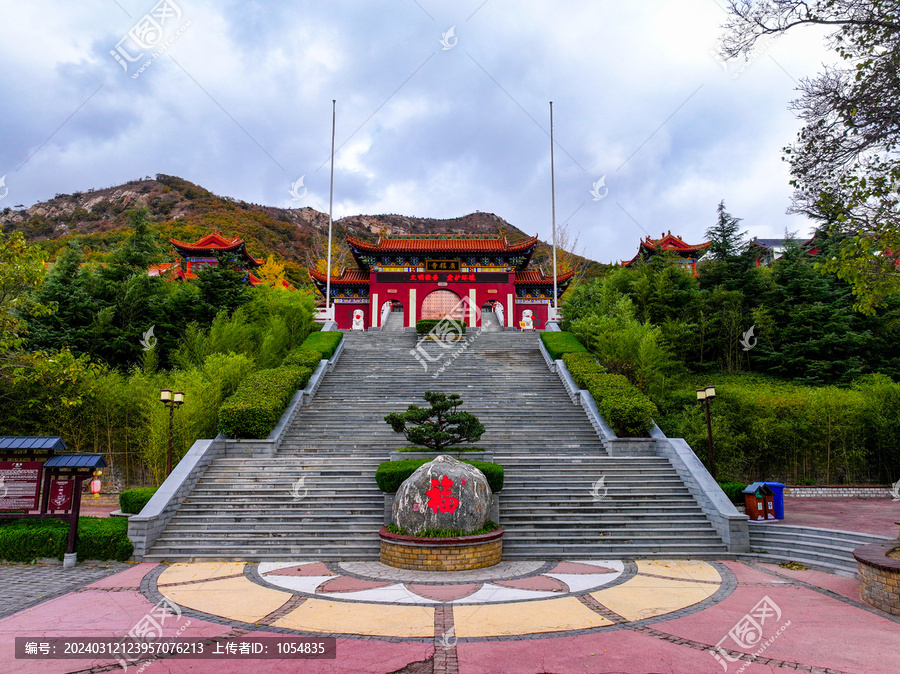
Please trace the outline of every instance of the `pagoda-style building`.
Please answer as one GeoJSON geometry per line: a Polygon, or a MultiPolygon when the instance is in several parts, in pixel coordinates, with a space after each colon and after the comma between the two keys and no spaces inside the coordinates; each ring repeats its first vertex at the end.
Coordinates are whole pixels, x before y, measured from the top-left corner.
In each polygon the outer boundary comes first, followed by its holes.
{"type": "MultiPolygon", "coordinates": [[[[418,319],[441,318],[449,314],[463,317],[470,327],[478,327],[482,309],[490,309],[502,316],[506,327],[518,326],[525,311],[530,310],[537,329],[545,328],[553,300],[553,277],[528,267],[538,240],[536,236],[517,243],[509,243],[502,231],[499,235],[382,235],[375,244],[347,236],[347,242],[357,265],[357,269],[343,270],[331,279],[331,298],[335,311],[334,318],[340,330],[352,328],[354,310],[363,310],[365,327],[379,327],[387,305],[395,311],[402,308],[406,327],[414,327],[418,319]]],[[[311,278],[324,296],[327,282],[326,275],[310,268],[311,278]]],[[[557,276],[558,295],[562,295],[575,273],[571,271],[557,276]]]]}
{"type": "Polygon", "coordinates": [[[710,244],[707,242],[694,245],[687,244],[684,240],[670,232],[661,234],[661,239],[653,239],[648,235],[640,244],[638,253],[630,260],[621,262],[623,266],[630,267],[639,260],[647,261],[654,255],[662,253],[670,253],[675,255],[681,263],[695,275],[697,274],[697,262],[705,253],[710,244]]]}
{"type": "MultiPolygon", "coordinates": [[[[263,265],[266,261],[255,258],[247,252],[244,240],[236,237],[229,239],[218,232],[214,232],[193,243],[186,243],[173,238],[168,239],[175,251],[181,257],[180,262],[152,265],[148,271],[150,276],[163,276],[189,281],[197,278],[197,271],[206,267],[218,265],[218,255],[231,254],[238,262],[238,267],[247,272],[247,284],[254,286],[264,283],[249,271],[263,265]]],[[[295,289],[285,281],[284,288],[295,289]]]]}

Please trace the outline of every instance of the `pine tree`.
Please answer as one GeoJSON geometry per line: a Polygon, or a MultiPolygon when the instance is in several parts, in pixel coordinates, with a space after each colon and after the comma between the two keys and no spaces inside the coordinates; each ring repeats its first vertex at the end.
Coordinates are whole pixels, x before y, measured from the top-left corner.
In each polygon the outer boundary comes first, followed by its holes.
{"type": "Polygon", "coordinates": [[[707,254],[710,259],[716,260],[727,261],[742,254],[746,246],[745,231],[741,233],[739,225],[742,219],[733,216],[725,210],[724,199],[717,206],[717,223],[706,230],[705,235],[710,243],[707,254]]]}

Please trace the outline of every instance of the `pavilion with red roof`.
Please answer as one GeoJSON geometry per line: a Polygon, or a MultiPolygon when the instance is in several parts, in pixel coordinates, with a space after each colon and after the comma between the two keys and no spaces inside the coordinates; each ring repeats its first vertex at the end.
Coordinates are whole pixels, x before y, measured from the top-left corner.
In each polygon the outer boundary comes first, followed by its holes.
{"type": "MultiPolygon", "coordinates": [[[[347,243],[357,265],[356,269],[342,270],[331,278],[331,298],[335,311],[334,317],[339,329],[351,329],[354,311],[363,309],[365,327],[382,327],[383,318],[390,309],[404,311],[404,326],[414,327],[418,319],[441,318],[450,314],[463,316],[470,327],[478,326],[482,308],[501,314],[506,327],[518,326],[525,311],[530,310],[538,330],[546,326],[553,295],[553,277],[528,267],[538,240],[536,236],[511,244],[501,230],[500,235],[381,235],[375,244],[347,235],[347,243]]],[[[327,286],[327,275],[310,268],[311,278],[324,296],[327,286]]],[[[562,295],[576,272],[558,274],[558,295],[562,295]]]]}
{"type": "MultiPolygon", "coordinates": [[[[238,238],[227,238],[217,231],[203,237],[195,243],[188,243],[172,238],[168,240],[181,258],[180,262],[152,265],[148,271],[150,276],[165,276],[189,281],[197,278],[197,271],[203,268],[218,265],[219,256],[231,253],[238,261],[238,266],[247,272],[247,283],[253,286],[263,284],[261,280],[249,271],[265,264],[265,260],[255,258],[247,252],[244,239],[238,238]]],[[[293,290],[293,286],[285,280],[284,287],[293,290]]]]}
{"type": "Polygon", "coordinates": [[[648,261],[654,254],[665,253],[670,253],[680,258],[680,262],[686,266],[695,276],[697,272],[697,262],[705,253],[710,244],[706,242],[693,245],[688,244],[678,236],[674,235],[670,232],[661,234],[661,239],[652,239],[649,235],[640,242],[639,251],[631,260],[621,262],[623,266],[630,267],[639,260],[648,261]]]}

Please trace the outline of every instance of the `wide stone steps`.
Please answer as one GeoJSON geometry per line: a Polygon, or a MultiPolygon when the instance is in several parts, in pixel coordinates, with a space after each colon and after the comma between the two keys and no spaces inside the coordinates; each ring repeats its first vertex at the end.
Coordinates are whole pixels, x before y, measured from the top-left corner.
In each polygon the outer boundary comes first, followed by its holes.
{"type": "MultiPolygon", "coordinates": [[[[147,560],[304,560],[377,559],[379,547],[377,532],[383,522],[384,498],[374,483],[375,468],[393,450],[408,443],[382,420],[390,412],[402,412],[411,404],[426,406],[422,396],[428,389],[462,395],[463,409],[477,415],[488,430],[476,445],[494,452],[494,460],[504,466],[506,482],[500,497],[505,557],[512,559],[619,558],[666,556],[720,556],[726,549],[667,459],[660,457],[609,457],[580,405],[574,405],[556,375],[548,370],[538,349],[538,334],[503,332],[478,334],[469,328],[469,346],[435,378],[434,374],[445,360],[430,364],[427,373],[411,352],[418,344],[413,331],[346,333],[344,351],[335,369],[325,377],[312,404],[296,415],[275,457],[227,457],[213,462],[154,546],[147,560]]],[[[424,343],[421,348],[443,353],[441,345],[424,343]]]]}

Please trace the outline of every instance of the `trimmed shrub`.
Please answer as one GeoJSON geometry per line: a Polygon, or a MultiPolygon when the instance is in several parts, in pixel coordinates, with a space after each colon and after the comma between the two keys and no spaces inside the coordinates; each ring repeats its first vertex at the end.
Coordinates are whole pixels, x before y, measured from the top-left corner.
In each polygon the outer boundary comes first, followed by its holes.
{"type": "MultiPolygon", "coordinates": [[[[0,521],[0,559],[10,562],[21,562],[30,563],[42,558],[62,559],[65,552],[69,526],[66,522],[56,519],[17,519],[0,521]]],[[[127,561],[133,553],[133,546],[127,537],[127,518],[112,518],[80,517],[76,547],[79,561],[91,559],[127,561]]]]}
{"type": "Polygon", "coordinates": [[[461,319],[452,320],[452,326],[450,321],[443,319],[422,319],[417,321],[416,326],[416,332],[421,335],[428,334],[439,324],[443,322],[447,324],[451,329],[447,331],[454,334],[466,334],[466,328],[465,321],[461,319]]]}
{"type": "Polygon", "coordinates": [[[339,344],[343,338],[343,333],[338,331],[328,331],[326,332],[317,332],[311,333],[301,345],[299,349],[306,349],[318,351],[321,355],[321,359],[330,359],[333,355],[339,344]]]}
{"type": "Polygon", "coordinates": [[[122,513],[133,514],[138,514],[157,491],[157,487],[144,487],[124,491],[119,494],[119,502],[122,513]]]}
{"type": "Polygon", "coordinates": [[[588,381],[595,376],[606,373],[606,369],[601,365],[597,361],[591,354],[584,352],[570,352],[563,355],[562,359],[570,372],[577,386],[581,389],[586,389],[588,381]]]}
{"type": "MultiPolygon", "coordinates": [[[[382,491],[388,493],[396,493],[403,482],[421,466],[431,461],[431,459],[409,459],[398,461],[387,461],[380,464],[376,472],[376,482],[382,491]]],[[[482,471],[487,480],[492,492],[498,492],[502,490],[504,482],[504,468],[499,464],[476,461],[462,461],[482,471]]]]}
{"type": "Polygon", "coordinates": [[[315,349],[303,348],[297,348],[289,353],[282,362],[282,367],[307,367],[314,371],[318,367],[319,363],[322,359],[322,353],[315,349]]]}
{"type": "MultiPolygon", "coordinates": [[[[488,519],[485,525],[478,529],[470,532],[464,532],[460,530],[446,529],[427,529],[415,536],[421,538],[446,538],[472,536],[487,534],[500,528],[498,524],[488,519]]],[[[405,536],[409,536],[414,535],[391,523],[385,527],[389,533],[405,536]]]]}
{"type": "Polygon", "coordinates": [[[573,333],[569,332],[542,332],[541,337],[545,347],[553,360],[560,359],[565,353],[572,353],[587,352],[587,350],[573,333]]]}
{"type": "Polygon", "coordinates": [[[653,425],[654,416],[658,413],[654,403],[642,393],[622,375],[598,374],[591,377],[587,382],[587,389],[595,400],[599,412],[619,437],[645,437],[653,425]]]}
{"type": "MultiPolygon", "coordinates": [[[[310,368],[300,367],[281,367],[273,369],[259,371],[247,377],[232,396],[225,401],[219,411],[218,422],[219,432],[232,437],[247,438],[265,438],[274,429],[295,393],[305,386],[312,374],[310,368]]],[[[331,333],[317,333],[326,335],[331,333]]]]}
{"type": "Polygon", "coordinates": [[[744,499],[743,491],[748,485],[738,482],[720,482],[719,485],[728,498],[735,504],[744,504],[745,500],[744,499]]]}

